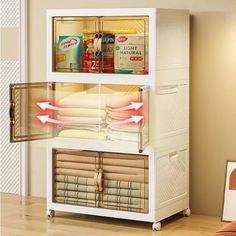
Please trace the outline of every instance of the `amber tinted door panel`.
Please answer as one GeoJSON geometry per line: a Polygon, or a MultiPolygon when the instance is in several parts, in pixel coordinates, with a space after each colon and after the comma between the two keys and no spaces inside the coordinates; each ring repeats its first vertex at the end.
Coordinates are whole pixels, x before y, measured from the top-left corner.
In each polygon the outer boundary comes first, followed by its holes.
{"type": "Polygon", "coordinates": [[[47,125],[40,123],[36,116],[40,115],[41,110],[38,108],[36,103],[42,101],[53,101],[53,91],[54,83],[24,83],[19,84],[11,84],[10,87],[10,141],[13,142],[27,141],[48,138],[53,136],[53,126],[47,125]]]}
{"type": "Polygon", "coordinates": [[[148,74],[148,46],[149,24],[149,16],[110,16],[108,17],[101,17],[101,29],[103,33],[103,45],[102,49],[103,53],[103,66],[104,72],[112,72],[111,68],[111,64],[112,58],[114,62],[113,66],[113,70],[115,73],[126,74],[148,74]],[[112,56],[111,51],[113,54],[112,56]]]}
{"type": "Polygon", "coordinates": [[[95,182],[97,175],[96,169],[98,168],[99,164],[99,156],[98,152],[88,151],[73,150],[59,149],[54,149],[53,152],[53,201],[57,203],[69,204],[83,206],[94,207],[98,207],[99,194],[96,190],[95,182]]]}
{"type": "MultiPolygon", "coordinates": [[[[89,72],[90,68],[88,64],[92,62],[91,58],[94,50],[93,45],[94,36],[99,30],[99,24],[98,17],[82,16],[70,17],[67,16],[63,17],[53,17],[53,66],[52,71],[61,72],[89,72]]],[[[94,70],[93,72],[99,72],[94,70]]]]}
{"type": "Polygon", "coordinates": [[[144,213],[148,213],[148,157],[143,155],[135,155],[115,153],[100,153],[100,168],[102,171],[102,189],[100,200],[100,207],[110,209],[144,213]]]}

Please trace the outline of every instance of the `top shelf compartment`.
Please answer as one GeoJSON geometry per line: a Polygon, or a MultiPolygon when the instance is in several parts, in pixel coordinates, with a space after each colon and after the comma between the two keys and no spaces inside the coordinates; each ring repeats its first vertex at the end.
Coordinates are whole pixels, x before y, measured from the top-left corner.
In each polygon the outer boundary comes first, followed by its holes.
{"type": "Polygon", "coordinates": [[[86,16],[57,16],[52,17],[52,72],[67,73],[103,73],[145,75],[149,74],[148,50],[149,48],[149,16],[86,16]]]}

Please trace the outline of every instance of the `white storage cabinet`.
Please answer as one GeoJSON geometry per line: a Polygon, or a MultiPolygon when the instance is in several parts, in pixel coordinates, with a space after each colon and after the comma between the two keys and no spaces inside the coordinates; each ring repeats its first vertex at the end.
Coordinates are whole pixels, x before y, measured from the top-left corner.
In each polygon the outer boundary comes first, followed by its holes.
{"type": "Polygon", "coordinates": [[[47,216],[53,216],[55,211],[63,211],[151,222],[154,230],[159,230],[161,226],[160,221],[181,211],[186,216],[190,216],[189,201],[189,12],[184,10],[169,10],[145,8],[129,9],[71,9],[47,11],[47,82],[42,82],[10,85],[10,128],[12,142],[48,139],[47,156],[47,216]],[[46,102],[51,106],[40,107],[36,104],[46,102]],[[135,103],[138,107],[134,108],[135,103]]]}

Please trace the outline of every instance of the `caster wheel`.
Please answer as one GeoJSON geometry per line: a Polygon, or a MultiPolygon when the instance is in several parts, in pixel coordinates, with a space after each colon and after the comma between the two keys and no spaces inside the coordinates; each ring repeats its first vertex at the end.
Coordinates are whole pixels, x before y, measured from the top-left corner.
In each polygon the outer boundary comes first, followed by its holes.
{"type": "Polygon", "coordinates": [[[191,215],[191,211],[188,207],[187,209],[185,209],[182,213],[183,216],[188,217],[191,215]]]}
{"type": "Polygon", "coordinates": [[[152,226],[152,229],[156,231],[160,231],[161,229],[161,223],[159,222],[154,222],[152,226]]]}
{"type": "Polygon", "coordinates": [[[55,216],[55,211],[53,210],[47,210],[47,216],[50,218],[55,216]]]}

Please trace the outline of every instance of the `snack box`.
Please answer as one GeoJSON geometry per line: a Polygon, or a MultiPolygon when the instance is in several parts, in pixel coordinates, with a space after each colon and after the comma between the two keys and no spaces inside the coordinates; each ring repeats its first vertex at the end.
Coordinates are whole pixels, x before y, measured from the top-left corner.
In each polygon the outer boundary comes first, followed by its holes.
{"type": "Polygon", "coordinates": [[[131,73],[138,74],[147,74],[147,50],[145,50],[146,42],[147,44],[147,39],[145,35],[143,34],[118,34],[116,35],[115,36],[115,48],[114,61],[115,71],[116,73],[133,74],[131,73]]]}

